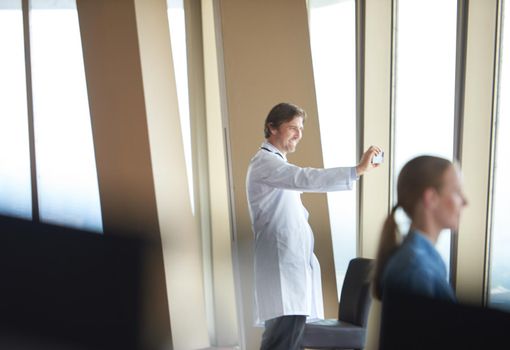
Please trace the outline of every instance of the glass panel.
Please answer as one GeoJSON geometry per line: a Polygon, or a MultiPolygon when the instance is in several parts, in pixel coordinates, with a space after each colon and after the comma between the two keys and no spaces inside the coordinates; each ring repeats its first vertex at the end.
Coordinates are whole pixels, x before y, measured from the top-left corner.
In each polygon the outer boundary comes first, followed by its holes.
{"type": "MultiPolygon", "coordinates": [[[[310,0],[309,5],[310,35],[317,103],[318,107],[324,167],[347,166],[355,165],[357,161],[356,156],[357,135],[356,124],[356,44],[355,21],[355,0],[310,0]]],[[[349,260],[356,256],[357,214],[356,185],[352,191],[331,192],[327,194],[333,246],[338,293],[339,298],[349,260]]]]}
{"type": "Polygon", "coordinates": [[[189,102],[188,81],[186,35],[184,5],[182,0],[167,0],[167,8],[173,61],[177,90],[178,104],[185,157],[191,207],[194,214],[194,194],[193,181],[191,136],[189,102]]]}
{"type": "Polygon", "coordinates": [[[493,216],[492,239],[490,255],[490,281],[489,302],[490,306],[510,311],[510,260],[508,256],[510,249],[510,204],[508,200],[510,196],[510,164],[507,159],[510,152],[510,120],[509,115],[510,111],[508,102],[510,98],[510,66],[508,62],[510,55],[510,33],[506,22],[508,11],[507,7],[508,3],[504,2],[503,18],[500,65],[498,107],[496,137],[495,178],[493,197],[493,216]]]}
{"type": "Polygon", "coordinates": [[[30,26],[34,113],[34,120],[40,215],[41,220],[96,231],[102,231],[102,222],[89,108],[85,77],[80,34],[75,0],[31,0],[30,26]]]}
{"type": "Polygon", "coordinates": [[[21,6],[21,0],[0,1],[0,141],[0,214],[16,216],[30,219],[32,214],[31,183],[27,110],[27,103],[24,46],[23,21],[21,6]]]}
{"type": "MultiPolygon", "coordinates": [[[[399,0],[398,5],[396,36],[395,134],[395,151],[394,155],[395,169],[394,176],[395,192],[397,176],[404,164],[413,157],[423,154],[431,154],[453,160],[455,75],[457,0],[431,0],[427,1],[399,0]]],[[[450,250],[450,234],[448,229],[441,234],[436,246],[446,263],[449,272],[450,250]]],[[[400,209],[396,215],[401,231],[407,233],[410,222],[400,209]]]]}

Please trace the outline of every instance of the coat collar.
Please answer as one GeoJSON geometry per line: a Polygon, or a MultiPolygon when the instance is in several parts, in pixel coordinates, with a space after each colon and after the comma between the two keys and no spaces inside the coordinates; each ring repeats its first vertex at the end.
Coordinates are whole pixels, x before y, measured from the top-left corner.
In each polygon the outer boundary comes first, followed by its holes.
{"type": "Polygon", "coordinates": [[[268,151],[276,154],[284,160],[287,161],[287,160],[286,156],[281,153],[280,150],[270,143],[271,142],[266,141],[262,143],[260,147],[263,150],[268,151]]]}

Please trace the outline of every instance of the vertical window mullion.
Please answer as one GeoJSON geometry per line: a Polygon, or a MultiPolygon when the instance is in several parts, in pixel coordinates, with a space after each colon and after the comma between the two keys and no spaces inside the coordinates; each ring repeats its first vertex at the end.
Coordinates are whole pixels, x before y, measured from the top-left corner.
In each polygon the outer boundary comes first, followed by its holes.
{"type": "Polygon", "coordinates": [[[29,143],[31,178],[32,215],[32,220],[36,222],[40,221],[39,214],[38,194],[37,181],[37,171],[36,162],[35,141],[34,116],[32,85],[31,58],[30,43],[30,31],[29,0],[22,0],[22,9],[23,19],[24,37],[25,59],[26,82],[27,108],[29,143]]]}
{"type": "MultiPolygon", "coordinates": [[[[364,110],[365,90],[364,78],[365,58],[365,28],[366,28],[365,13],[366,5],[365,0],[355,0],[355,18],[356,56],[355,60],[356,70],[356,128],[356,136],[357,140],[356,145],[356,154],[355,159],[359,159],[363,153],[363,146],[364,142],[363,135],[364,110]]],[[[359,183],[356,193],[356,210],[357,224],[356,241],[357,245],[356,250],[356,256],[361,256],[362,237],[361,233],[362,221],[362,203],[361,199],[362,183],[359,183]]]]}
{"type": "MultiPolygon", "coordinates": [[[[454,134],[453,157],[458,160],[462,160],[462,137],[464,110],[465,84],[466,62],[467,34],[468,0],[458,0],[457,17],[457,36],[456,59],[455,91],[454,120],[454,134]]],[[[450,255],[450,280],[452,285],[456,288],[457,270],[458,240],[458,235],[454,234],[451,238],[450,255]]]]}
{"type": "Polygon", "coordinates": [[[508,214],[510,207],[508,200],[510,193],[510,167],[507,159],[510,148],[510,142],[508,136],[510,129],[510,110],[508,101],[510,94],[510,67],[508,63],[510,54],[510,33],[508,29],[508,3],[499,3],[498,32],[499,57],[498,68],[495,79],[496,93],[496,117],[493,134],[494,139],[493,144],[494,150],[491,163],[493,175],[492,193],[490,197],[490,234],[488,284],[488,304],[492,307],[510,312],[510,265],[508,257],[508,253],[510,246],[510,236],[508,229],[510,221],[508,214]]]}

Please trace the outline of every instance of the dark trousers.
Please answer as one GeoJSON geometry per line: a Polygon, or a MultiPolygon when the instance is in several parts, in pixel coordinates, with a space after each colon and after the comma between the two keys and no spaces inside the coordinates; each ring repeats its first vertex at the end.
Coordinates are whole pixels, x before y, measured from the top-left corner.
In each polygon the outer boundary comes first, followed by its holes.
{"type": "Polygon", "coordinates": [[[265,330],[263,334],[260,350],[299,350],[305,326],[306,316],[298,315],[292,315],[290,316],[283,316],[268,320],[265,323],[265,330]]]}

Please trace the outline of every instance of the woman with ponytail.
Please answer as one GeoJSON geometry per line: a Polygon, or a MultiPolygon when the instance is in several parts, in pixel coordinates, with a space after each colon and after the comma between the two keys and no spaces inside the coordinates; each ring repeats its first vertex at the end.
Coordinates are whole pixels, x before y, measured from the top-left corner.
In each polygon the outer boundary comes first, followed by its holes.
{"type": "Polygon", "coordinates": [[[399,175],[397,185],[397,203],[385,221],[383,227],[376,259],[373,283],[373,290],[375,298],[382,300],[383,294],[389,290],[449,301],[456,301],[453,290],[447,280],[446,267],[435,247],[440,232],[444,229],[457,229],[460,213],[467,202],[462,190],[459,170],[449,160],[432,156],[420,156],[409,161],[402,169],[399,175]],[[394,217],[397,208],[402,208],[411,221],[409,232],[403,241],[394,217]]]}

